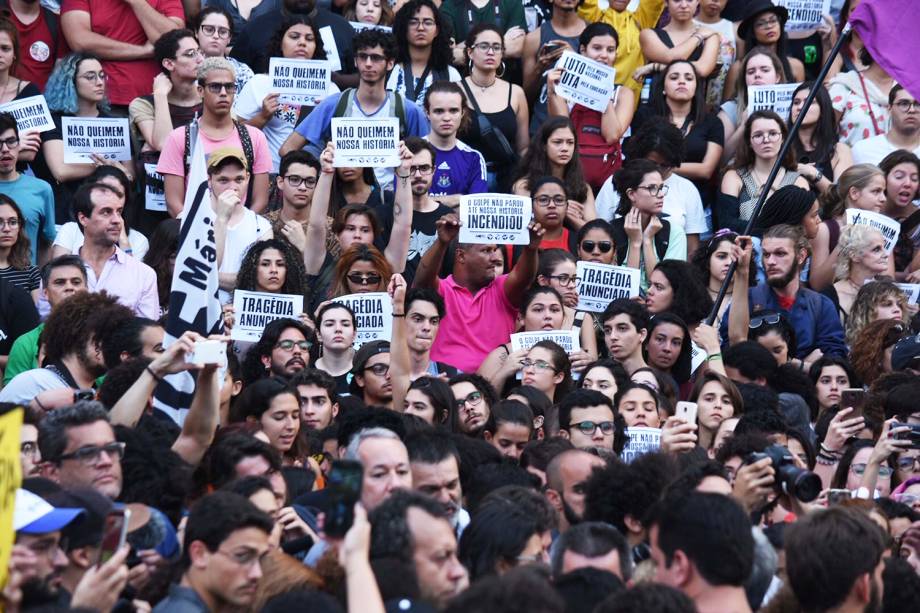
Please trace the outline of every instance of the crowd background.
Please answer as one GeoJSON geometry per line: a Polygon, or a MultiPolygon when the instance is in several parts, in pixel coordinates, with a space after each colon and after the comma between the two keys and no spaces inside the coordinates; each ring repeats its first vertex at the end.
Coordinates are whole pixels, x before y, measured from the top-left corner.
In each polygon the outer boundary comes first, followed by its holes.
{"type": "Polygon", "coordinates": [[[849,36],[808,108],[803,104],[858,0],[836,1],[813,29],[786,31],[791,11],[766,0],[161,0],[7,0],[0,22],[0,105],[43,95],[56,127],[44,132],[21,130],[12,114],[0,111],[0,428],[20,441],[21,488],[16,491],[2,605],[6,611],[376,611],[684,612],[920,610],[920,212],[920,102],[876,62],[856,32],[849,36]],[[519,194],[534,204],[527,245],[461,243],[460,197],[480,193],[519,194]],[[337,167],[329,128],[334,117],[399,119],[398,167],[337,167]],[[65,163],[63,117],[128,119],[133,159],[65,163]],[[338,62],[324,97],[313,106],[282,102],[267,73],[271,57],[338,62]],[[617,70],[605,111],[574,104],[558,92],[566,72],[555,65],[567,50],[617,70]],[[638,269],[639,296],[613,300],[601,312],[580,311],[578,261],[638,269]],[[232,341],[237,290],[303,298],[303,312],[271,320],[253,342],[232,341]],[[748,110],[750,86],[798,83],[788,115],[748,110]],[[384,293],[391,338],[362,341],[378,314],[355,294],[384,293]],[[898,236],[848,222],[854,211],[877,214],[898,236]],[[732,263],[738,266],[711,326],[707,321],[732,263]],[[524,350],[510,342],[515,331],[547,336],[524,350]],[[202,152],[207,184],[190,214],[202,152]],[[562,331],[577,341],[570,352],[552,340],[562,331]],[[781,160],[789,126],[803,120],[781,160]],[[765,188],[766,204],[745,234],[765,188]],[[184,257],[193,241],[204,262],[184,257]],[[123,519],[127,544],[116,545],[123,519]]]}

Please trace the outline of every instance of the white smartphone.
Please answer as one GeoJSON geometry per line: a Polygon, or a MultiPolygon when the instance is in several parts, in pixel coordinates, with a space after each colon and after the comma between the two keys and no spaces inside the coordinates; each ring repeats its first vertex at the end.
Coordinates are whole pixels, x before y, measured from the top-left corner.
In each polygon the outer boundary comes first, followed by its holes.
{"type": "Polygon", "coordinates": [[[226,343],[218,340],[204,340],[195,342],[194,347],[194,351],[189,361],[198,364],[209,364],[226,365],[226,343]]]}
{"type": "Polygon", "coordinates": [[[687,423],[695,424],[697,419],[698,406],[697,403],[685,401],[678,401],[675,410],[675,416],[682,419],[687,423]]]}

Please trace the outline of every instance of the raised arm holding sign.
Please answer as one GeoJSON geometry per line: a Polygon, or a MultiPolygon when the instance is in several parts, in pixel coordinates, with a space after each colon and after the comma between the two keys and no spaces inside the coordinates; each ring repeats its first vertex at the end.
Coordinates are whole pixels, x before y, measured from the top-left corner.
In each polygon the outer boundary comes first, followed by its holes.
{"type": "Polygon", "coordinates": [[[398,147],[399,139],[399,119],[395,117],[375,119],[343,117],[332,117],[331,122],[331,134],[335,149],[334,167],[365,167],[378,168],[387,167],[391,168],[401,165],[398,147]]]}

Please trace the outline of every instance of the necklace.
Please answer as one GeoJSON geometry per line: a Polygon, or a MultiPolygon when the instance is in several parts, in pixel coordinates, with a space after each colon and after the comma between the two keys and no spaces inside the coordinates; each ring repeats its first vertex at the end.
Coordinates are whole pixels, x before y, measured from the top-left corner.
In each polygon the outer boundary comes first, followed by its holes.
{"type": "Polygon", "coordinates": [[[498,80],[497,76],[493,78],[492,82],[487,85],[481,85],[475,81],[475,80],[471,74],[469,77],[471,83],[477,87],[480,88],[483,93],[488,89],[492,87],[498,80]]]}

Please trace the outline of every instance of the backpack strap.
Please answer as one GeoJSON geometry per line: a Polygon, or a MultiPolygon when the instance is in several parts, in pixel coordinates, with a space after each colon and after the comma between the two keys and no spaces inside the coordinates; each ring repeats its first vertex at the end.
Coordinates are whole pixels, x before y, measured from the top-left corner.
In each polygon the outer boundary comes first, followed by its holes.
{"type": "Polygon", "coordinates": [[[254,159],[254,151],[251,136],[245,125],[235,120],[233,121],[234,125],[237,131],[245,157],[251,174],[253,169],[254,159]]]}
{"type": "Polygon", "coordinates": [[[393,104],[391,108],[395,116],[398,118],[400,127],[400,140],[404,140],[406,134],[407,124],[404,98],[399,92],[389,92],[393,96],[392,100],[393,104]]]}
{"type": "Polygon", "coordinates": [[[355,94],[355,88],[349,88],[341,93],[333,113],[333,117],[345,117],[350,104],[355,94]]]}

